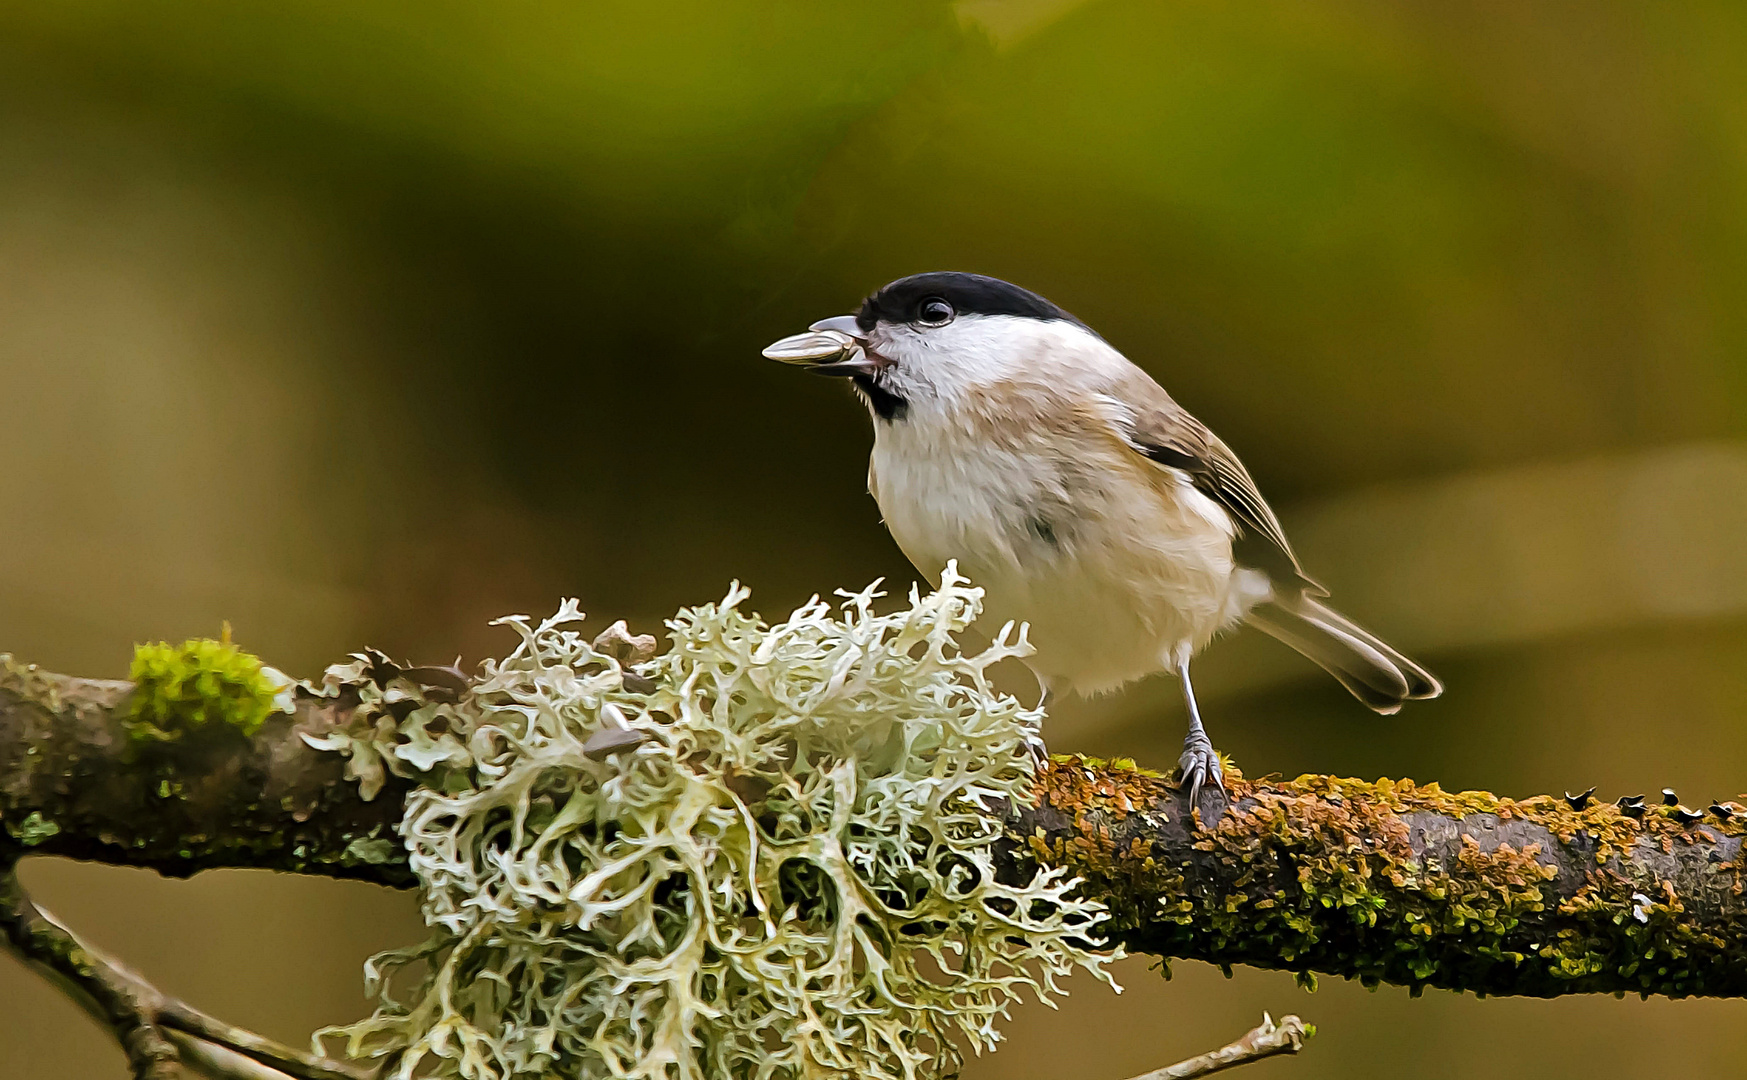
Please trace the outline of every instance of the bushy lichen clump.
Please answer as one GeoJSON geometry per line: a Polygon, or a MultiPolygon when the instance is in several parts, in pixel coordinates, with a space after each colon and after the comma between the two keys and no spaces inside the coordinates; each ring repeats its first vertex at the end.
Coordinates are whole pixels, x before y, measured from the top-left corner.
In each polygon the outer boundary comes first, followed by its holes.
{"type": "Polygon", "coordinates": [[[253,736],[272,712],[289,709],[291,680],[264,665],[259,658],[234,646],[227,639],[191,639],[175,646],[162,642],[137,646],[128,677],[135,685],[126,728],[134,742],[164,742],[180,740],[188,732],[215,724],[227,725],[246,736],[253,736]]]}
{"type": "MultiPolygon", "coordinates": [[[[506,619],[523,640],[452,701],[428,700],[413,679],[376,687],[369,730],[324,745],[346,750],[365,781],[382,769],[418,777],[402,825],[433,937],[421,946],[376,957],[367,972],[380,1003],[374,1016],[341,1032],[352,1055],[388,1059],[391,1076],[699,1078],[917,1078],[951,1073],[959,1063],[955,1037],[980,1050],[999,1039],[994,1025],[1026,986],[1045,998],[1075,965],[1104,974],[1086,942],[1101,913],[1062,871],[1043,871],[1019,885],[996,880],[993,857],[1006,806],[1029,795],[1039,715],[989,687],[986,668],[1027,648],[1007,635],[979,655],[961,654],[954,638],[976,615],[981,595],[948,572],[940,589],[887,616],[872,613],[873,590],[847,596],[839,616],[816,599],[773,627],[742,611],[744,589],[670,620],[671,649],[644,663],[594,646],[574,628],[582,617],[572,603],[541,624],[506,619]],[[398,973],[415,982],[402,993],[389,986],[398,973]]],[[[330,694],[355,693],[363,671],[341,669],[328,680],[330,694]]]]}

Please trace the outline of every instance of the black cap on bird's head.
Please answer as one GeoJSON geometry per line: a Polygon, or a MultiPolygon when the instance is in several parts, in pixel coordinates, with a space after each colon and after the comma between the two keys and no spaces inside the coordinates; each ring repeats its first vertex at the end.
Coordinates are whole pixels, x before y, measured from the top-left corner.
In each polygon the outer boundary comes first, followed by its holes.
{"type": "Polygon", "coordinates": [[[866,299],[854,320],[863,333],[870,332],[879,322],[935,325],[961,314],[1004,315],[1049,321],[1060,320],[1082,325],[1078,319],[1040,295],[997,278],[968,273],[944,271],[918,274],[895,280],[866,299]],[[945,303],[945,309],[931,304],[936,301],[945,303]]]}

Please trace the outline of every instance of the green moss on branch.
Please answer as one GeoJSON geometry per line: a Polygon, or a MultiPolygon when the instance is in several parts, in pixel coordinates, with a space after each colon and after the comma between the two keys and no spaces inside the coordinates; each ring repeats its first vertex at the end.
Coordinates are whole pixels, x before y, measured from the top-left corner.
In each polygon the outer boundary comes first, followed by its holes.
{"type": "Polygon", "coordinates": [[[1132,767],[1095,767],[1071,758],[1057,760],[1041,782],[1041,803],[1017,819],[1009,832],[1034,859],[1069,868],[1114,909],[1118,938],[1136,951],[1402,985],[1537,996],[1584,992],[1739,996],[1747,993],[1747,906],[1741,898],[1741,840],[1747,821],[1739,804],[1721,804],[1698,821],[1682,807],[1647,807],[1635,816],[1614,805],[1541,797],[1518,801],[1475,792],[1455,794],[1406,781],[1369,783],[1318,776],[1287,782],[1231,782],[1232,808],[1210,832],[1193,827],[1167,779],[1132,767]]]}
{"type": "Polygon", "coordinates": [[[319,738],[350,721],[351,701],[297,697],[291,711],[213,708],[206,723],[193,723],[181,706],[151,714],[175,728],[174,740],[137,739],[136,688],[132,682],[81,679],[50,673],[0,654],[0,848],[19,854],[57,855],[146,868],[181,877],[212,867],[251,867],[373,880],[400,887],[413,884],[396,832],[404,783],[391,778],[391,790],[374,803],[361,800],[340,756],[308,746],[304,736],[319,738]]]}
{"type": "Polygon", "coordinates": [[[290,710],[290,680],[265,667],[259,658],[238,648],[229,641],[228,628],[224,640],[191,639],[176,647],[164,642],[137,646],[128,678],[134,685],[126,726],[132,742],[170,742],[210,725],[227,727],[246,737],[255,735],[272,712],[290,710]]]}

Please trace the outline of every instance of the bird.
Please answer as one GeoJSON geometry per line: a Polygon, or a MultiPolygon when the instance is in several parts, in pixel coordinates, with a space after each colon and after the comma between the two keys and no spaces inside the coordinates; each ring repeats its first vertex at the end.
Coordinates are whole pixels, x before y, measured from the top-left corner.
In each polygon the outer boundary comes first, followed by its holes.
{"type": "Polygon", "coordinates": [[[1179,683],[1189,721],[1178,768],[1192,808],[1203,790],[1226,798],[1223,769],[1204,727],[1190,675],[1191,660],[1219,634],[1247,622],[1324,668],[1359,701],[1381,714],[1394,714],[1404,702],[1437,697],[1443,686],[1429,671],[1326,604],[1328,591],[1306,574],[1279,521],[1235,453],[1144,371],[1076,317],[1036,293],[994,277],[942,270],[899,278],[867,296],[855,314],[825,319],[764,349],[763,356],[849,382],[874,424],[867,486],[891,535],[915,567],[937,584],[949,560],[984,591],[984,615],[995,623],[1027,623],[1033,652],[1027,659],[1046,706],[1063,694],[1098,695],[1155,674],[1171,673],[1179,683]]]}

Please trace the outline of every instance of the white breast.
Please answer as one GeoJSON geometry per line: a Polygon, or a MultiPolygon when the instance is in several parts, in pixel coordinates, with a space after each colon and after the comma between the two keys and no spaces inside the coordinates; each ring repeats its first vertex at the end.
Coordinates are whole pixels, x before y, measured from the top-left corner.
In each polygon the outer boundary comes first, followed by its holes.
{"type": "Polygon", "coordinates": [[[984,402],[982,408],[913,408],[898,422],[877,424],[869,484],[894,539],[920,570],[934,579],[950,558],[987,594],[983,627],[992,635],[1007,620],[1029,622],[1036,652],[1031,665],[1050,684],[1087,693],[1106,690],[1169,667],[1199,648],[1261,598],[1247,581],[1234,590],[1230,516],[1180,476],[1166,473],[1084,418],[1034,416],[1021,423],[1002,402],[984,402]],[[991,428],[989,411],[1009,413],[991,428]]]}

